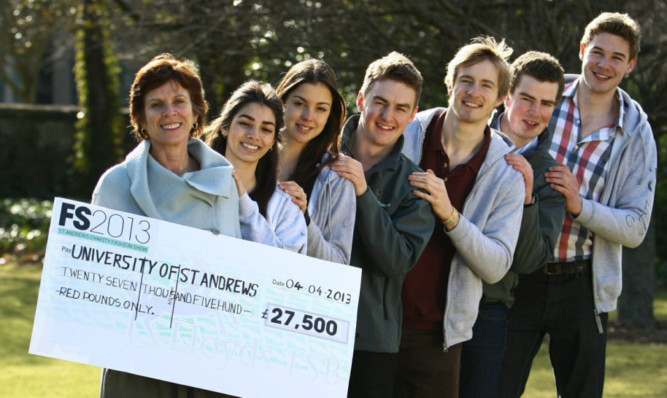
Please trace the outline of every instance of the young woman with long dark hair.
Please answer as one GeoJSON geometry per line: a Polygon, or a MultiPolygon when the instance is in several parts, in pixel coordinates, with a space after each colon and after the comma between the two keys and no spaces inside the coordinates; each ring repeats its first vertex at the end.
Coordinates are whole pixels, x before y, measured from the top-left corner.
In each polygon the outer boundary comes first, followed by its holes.
{"type": "Polygon", "coordinates": [[[237,89],[223,107],[220,116],[211,123],[207,143],[215,150],[227,158],[234,167],[234,174],[240,198],[239,208],[242,238],[302,253],[306,252],[307,241],[305,220],[298,206],[291,202],[291,197],[276,186],[279,152],[280,130],[283,125],[283,105],[273,88],[267,84],[262,84],[256,81],[248,81],[237,89]]]}
{"type": "Polygon", "coordinates": [[[345,102],[338,90],[335,72],[328,64],[319,60],[306,60],[293,65],[278,84],[277,92],[285,106],[285,126],[282,132],[283,140],[280,153],[279,184],[282,189],[291,195],[304,213],[308,227],[308,255],[333,262],[349,264],[351,251],[356,208],[356,198],[353,185],[330,169],[329,165],[339,157],[339,144],[341,127],[345,117],[345,102]]]}

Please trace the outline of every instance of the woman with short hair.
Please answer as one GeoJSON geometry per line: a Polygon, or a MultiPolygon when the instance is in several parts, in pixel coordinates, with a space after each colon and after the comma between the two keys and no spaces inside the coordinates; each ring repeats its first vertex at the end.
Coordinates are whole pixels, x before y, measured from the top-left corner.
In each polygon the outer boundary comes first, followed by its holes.
{"type": "MultiPolygon", "coordinates": [[[[239,219],[239,199],[232,174],[233,168],[229,162],[198,139],[204,127],[208,106],[204,98],[201,81],[192,62],[188,60],[178,60],[169,54],[161,54],[154,58],[137,72],[130,93],[130,116],[134,135],[139,143],[123,162],[109,169],[100,177],[92,196],[92,204],[236,237],[241,237],[239,219]]],[[[190,397],[197,398],[226,396],[204,390],[110,369],[103,369],[100,397],[190,397]]]]}

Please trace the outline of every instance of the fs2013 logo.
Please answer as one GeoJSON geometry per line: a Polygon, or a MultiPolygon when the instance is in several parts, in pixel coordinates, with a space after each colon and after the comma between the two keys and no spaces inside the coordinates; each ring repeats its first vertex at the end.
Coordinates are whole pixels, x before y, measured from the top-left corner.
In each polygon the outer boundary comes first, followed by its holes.
{"type": "Polygon", "coordinates": [[[78,230],[109,237],[116,239],[122,239],[142,244],[146,244],[150,241],[151,235],[150,231],[151,225],[149,221],[145,219],[138,220],[129,215],[123,215],[113,212],[108,209],[92,209],[86,206],[62,201],[58,225],[62,227],[72,227],[78,230]]]}

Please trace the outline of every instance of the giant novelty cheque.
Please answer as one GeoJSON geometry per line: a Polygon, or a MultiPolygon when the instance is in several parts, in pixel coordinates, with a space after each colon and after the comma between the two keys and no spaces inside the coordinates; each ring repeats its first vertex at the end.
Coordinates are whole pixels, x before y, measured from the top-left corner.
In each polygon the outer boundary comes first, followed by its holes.
{"type": "Polygon", "coordinates": [[[360,269],[324,261],[263,245],[157,220],[56,197],[53,211],[29,353],[104,367],[243,397],[346,397],[353,350],[361,273],[360,269]]]}

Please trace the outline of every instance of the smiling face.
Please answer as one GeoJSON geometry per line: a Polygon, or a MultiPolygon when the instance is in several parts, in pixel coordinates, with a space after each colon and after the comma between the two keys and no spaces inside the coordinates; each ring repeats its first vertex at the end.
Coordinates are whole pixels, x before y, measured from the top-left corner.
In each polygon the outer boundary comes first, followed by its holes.
{"type": "Polygon", "coordinates": [[[461,122],[468,123],[486,123],[494,108],[502,102],[502,98],[498,98],[498,81],[499,73],[495,65],[490,60],[485,60],[469,66],[461,66],[457,73],[453,86],[449,91],[450,99],[450,108],[456,115],[461,122]]]}
{"type": "Polygon", "coordinates": [[[287,145],[296,143],[304,145],[319,135],[325,126],[330,115],[333,98],[329,89],[324,83],[319,82],[317,83],[302,83],[290,93],[285,101],[285,129],[283,134],[287,145]]]}
{"type": "Polygon", "coordinates": [[[596,34],[586,46],[580,44],[580,57],[582,60],[582,74],[584,86],[595,94],[606,94],[615,90],[620,83],[626,73],[629,73],[633,68],[636,62],[636,58],[630,60],[630,45],[626,40],[619,36],[604,32],[596,34]]]}
{"type": "Polygon", "coordinates": [[[144,104],[144,127],[151,141],[151,146],[156,149],[160,149],[168,147],[187,146],[188,139],[195,120],[192,103],[188,91],[175,81],[169,81],[146,94],[144,104]]]}
{"type": "Polygon", "coordinates": [[[503,128],[503,132],[507,134],[514,142],[517,147],[520,147],[541,133],[546,128],[557,103],[557,98],[559,86],[557,82],[540,81],[529,75],[523,75],[519,77],[519,82],[515,87],[513,92],[506,98],[505,103],[508,128],[503,128]]]}
{"type": "Polygon", "coordinates": [[[413,119],[417,110],[416,103],[416,93],[414,89],[404,83],[393,80],[386,79],[374,82],[365,96],[361,91],[357,98],[357,106],[361,114],[358,129],[360,139],[373,146],[384,148],[394,145],[403,132],[408,123],[413,119]]]}
{"type": "Polygon", "coordinates": [[[224,155],[234,166],[239,167],[243,164],[256,167],[257,163],[273,146],[275,139],[275,132],[276,122],[274,113],[269,107],[260,103],[250,103],[241,108],[233,118],[229,127],[221,132],[227,137],[226,149],[224,155]]]}

